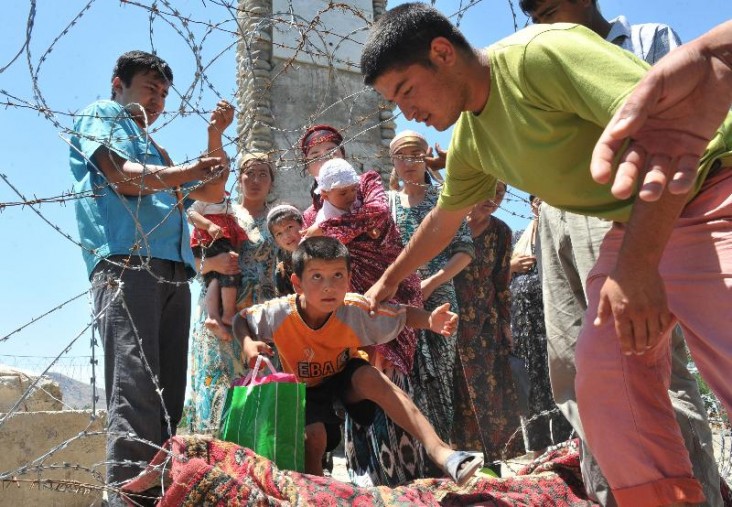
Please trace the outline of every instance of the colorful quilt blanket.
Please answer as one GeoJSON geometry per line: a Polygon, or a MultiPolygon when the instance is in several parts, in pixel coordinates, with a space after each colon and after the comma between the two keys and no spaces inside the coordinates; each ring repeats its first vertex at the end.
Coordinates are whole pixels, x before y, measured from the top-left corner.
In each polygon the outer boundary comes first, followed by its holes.
{"type": "Polygon", "coordinates": [[[163,507],[182,506],[442,506],[478,505],[495,507],[564,506],[582,507],[595,505],[586,498],[579,470],[579,458],[574,446],[565,447],[548,454],[541,460],[522,470],[514,477],[501,479],[478,476],[462,487],[447,479],[420,479],[396,488],[380,487],[362,488],[330,478],[280,470],[269,460],[235,444],[203,436],[176,436],[167,442],[164,450],[159,452],[145,472],[126,485],[123,490],[133,506],[137,494],[162,486],[162,494],[158,504],[163,507]]]}

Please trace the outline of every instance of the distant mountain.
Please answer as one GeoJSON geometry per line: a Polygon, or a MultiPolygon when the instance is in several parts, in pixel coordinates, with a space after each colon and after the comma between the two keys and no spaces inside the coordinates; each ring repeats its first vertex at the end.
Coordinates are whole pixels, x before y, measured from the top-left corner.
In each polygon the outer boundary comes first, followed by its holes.
{"type": "MultiPolygon", "coordinates": [[[[62,394],[63,403],[65,408],[82,409],[92,409],[92,401],[93,389],[90,384],[84,383],[57,372],[49,372],[45,374],[59,384],[62,394]]],[[[105,393],[104,389],[98,384],[96,390],[98,398],[96,405],[97,409],[106,409],[105,393]]]]}

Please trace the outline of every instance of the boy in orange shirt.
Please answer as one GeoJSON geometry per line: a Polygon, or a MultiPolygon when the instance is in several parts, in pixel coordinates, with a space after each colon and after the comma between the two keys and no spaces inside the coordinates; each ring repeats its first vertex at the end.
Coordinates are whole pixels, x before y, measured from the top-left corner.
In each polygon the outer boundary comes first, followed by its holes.
{"type": "Polygon", "coordinates": [[[466,483],[482,465],[482,456],[453,450],[439,438],[428,421],[405,393],[359,355],[357,348],[387,342],[394,339],[405,325],[417,328],[429,328],[448,337],[453,333],[457,324],[457,315],[450,312],[448,303],[430,312],[412,306],[383,304],[373,313],[369,313],[369,303],[363,296],[347,292],[350,281],[350,258],[347,248],[337,240],[327,237],[315,237],[304,240],[294,253],[292,283],[297,293],[242,310],[234,319],[233,329],[235,336],[243,341],[242,354],[250,365],[259,354],[272,355],[272,349],[266,342],[275,343],[284,370],[297,376],[299,381],[306,383],[306,413],[305,468],[307,473],[322,475],[321,458],[326,450],[334,448],[340,440],[339,420],[333,409],[333,402],[339,399],[356,422],[363,425],[371,424],[376,406],[381,407],[388,416],[422,443],[431,459],[436,463],[458,484],[466,483]]]}

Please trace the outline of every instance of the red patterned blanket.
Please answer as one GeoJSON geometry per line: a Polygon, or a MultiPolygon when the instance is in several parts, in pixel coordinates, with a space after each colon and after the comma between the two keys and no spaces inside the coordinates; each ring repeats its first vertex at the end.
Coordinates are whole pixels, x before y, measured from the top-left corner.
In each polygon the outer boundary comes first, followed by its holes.
{"type": "Polygon", "coordinates": [[[397,488],[380,487],[361,488],[333,479],[277,469],[269,460],[235,444],[201,436],[178,436],[168,441],[165,451],[159,452],[146,472],[125,486],[123,491],[131,496],[151,488],[163,486],[164,493],[158,504],[163,507],[174,506],[286,506],[457,506],[474,505],[502,507],[537,506],[589,506],[596,505],[586,499],[579,471],[579,455],[571,448],[564,448],[550,454],[541,462],[523,470],[516,477],[499,479],[478,477],[461,487],[446,479],[421,479],[397,488]]]}

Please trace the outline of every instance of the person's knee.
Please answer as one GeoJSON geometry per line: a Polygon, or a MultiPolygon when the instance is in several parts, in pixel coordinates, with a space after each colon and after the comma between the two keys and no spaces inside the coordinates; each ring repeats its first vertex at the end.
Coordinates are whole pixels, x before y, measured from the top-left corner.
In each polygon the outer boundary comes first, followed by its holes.
{"type": "Polygon", "coordinates": [[[370,365],[364,365],[356,370],[351,377],[351,382],[353,390],[359,395],[359,398],[366,398],[371,399],[373,393],[383,392],[384,389],[390,388],[392,384],[384,374],[374,367],[370,365]]]}
{"type": "Polygon", "coordinates": [[[371,365],[364,365],[358,368],[353,374],[352,379],[360,381],[369,381],[382,382],[386,377],[378,369],[371,365]]]}
{"type": "Polygon", "coordinates": [[[310,424],[305,427],[305,446],[307,451],[316,455],[321,455],[325,452],[327,443],[327,434],[325,425],[319,422],[317,423],[310,424]]]}

